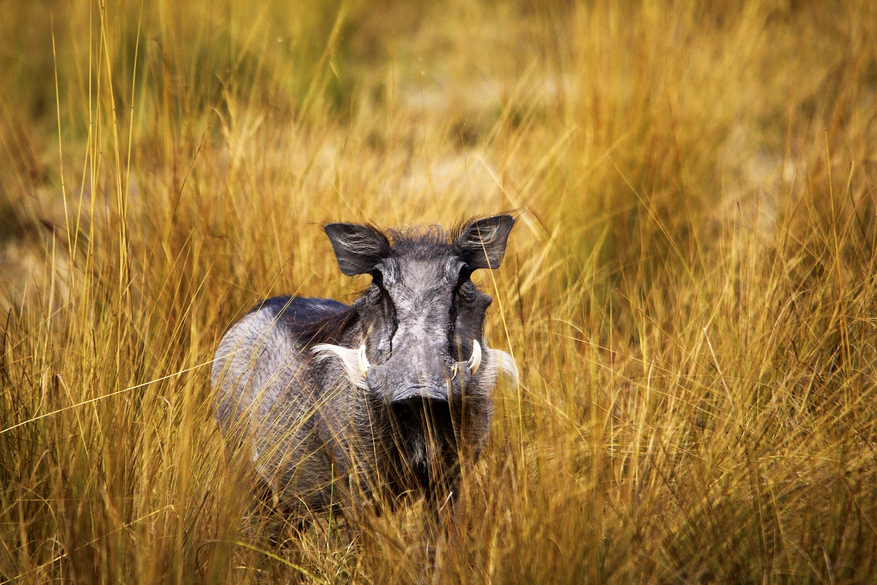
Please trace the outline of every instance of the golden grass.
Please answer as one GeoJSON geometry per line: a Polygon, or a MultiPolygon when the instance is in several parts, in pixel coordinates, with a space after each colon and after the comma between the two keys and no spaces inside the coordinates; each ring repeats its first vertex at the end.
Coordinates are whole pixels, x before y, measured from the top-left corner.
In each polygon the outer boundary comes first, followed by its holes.
{"type": "Polygon", "coordinates": [[[868,0],[704,2],[409,2],[160,2],[150,3],[0,3],[0,145],[0,329],[0,582],[115,582],[542,583],[792,582],[863,583],[877,579],[877,284],[875,280],[877,145],[877,13],[868,0]],[[208,366],[223,328],[262,297],[285,292],[350,300],[365,281],[341,277],[319,225],[332,220],[449,224],[463,216],[512,209],[520,215],[503,268],[479,278],[495,299],[489,325],[492,345],[513,352],[523,375],[520,388],[499,387],[493,435],[481,462],[465,476],[456,534],[428,564],[419,507],[365,520],[357,536],[325,517],[297,536],[275,516],[251,514],[245,469],[226,459],[212,413],[208,366]]]}

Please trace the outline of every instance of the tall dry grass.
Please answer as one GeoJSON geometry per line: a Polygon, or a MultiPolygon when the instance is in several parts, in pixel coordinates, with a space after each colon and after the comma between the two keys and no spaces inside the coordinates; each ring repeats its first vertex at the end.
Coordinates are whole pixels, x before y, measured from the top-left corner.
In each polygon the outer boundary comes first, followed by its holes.
{"type": "Polygon", "coordinates": [[[875,194],[877,175],[877,22],[873,3],[763,0],[740,2],[396,2],[25,2],[0,2],[0,136],[4,164],[0,165],[0,582],[115,582],[546,583],[788,582],[865,583],[877,579],[877,427],[877,312],[875,194]],[[366,519],[356,535],[325,517],[299,535],[268,514],[252,514],[245,470],[226,458],[212,415],[208,367],[223,328],[262,297],[288,292],[350,300],[366,282],[341,277],[318,225],[329,220],[448,224],[462,216],[510,209],[520,214],[504,266],[480,280],[496,299],[489,322],[492,345],[512,351],[522,372],[520,388],[499,387],[493,437],[480,463],[466,475],[455,536],[427,563],[420,507],[366,519]]]}

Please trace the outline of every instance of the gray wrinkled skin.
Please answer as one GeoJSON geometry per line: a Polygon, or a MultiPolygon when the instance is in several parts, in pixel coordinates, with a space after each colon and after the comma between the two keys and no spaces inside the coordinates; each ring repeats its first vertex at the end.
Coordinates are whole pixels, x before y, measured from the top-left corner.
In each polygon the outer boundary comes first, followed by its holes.
{"type": "Polygon", "coordinates": [[[516,381],[516,368],[510,355],[487,347],[482,326],[491,298],[476,288],[469,277],[475,269],[499,267],[514,218],[502,215],[471,222],[451,235],[436,229],[425,232],[381,232],[369,226],[333,223],[325,227],[340,268],[347,275],[370,273],[373,281],[364,296],[349,306],[327,299],[280,297],[267,300],[229,328],[217,350],[212,373],[219,425],[232,444],[247,449],[257,472],[287,513],[300,515],[350,503],[356,494],[393,504],[407,495],[425,495],[434,509],[454,497],[461,459],[475,461],[487,440],[492,414],[492,391],[501,373],[516,381]]]}

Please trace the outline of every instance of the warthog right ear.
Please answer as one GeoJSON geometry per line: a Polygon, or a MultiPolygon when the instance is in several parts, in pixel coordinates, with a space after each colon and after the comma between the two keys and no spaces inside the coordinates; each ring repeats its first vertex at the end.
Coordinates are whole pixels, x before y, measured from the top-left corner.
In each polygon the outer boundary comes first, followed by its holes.
{"type": "Polygon", "coordinates": [[[325,226],[324,230],[331,242],[340,269],[346,276],[351,276],[370,272],[389,253],[390,243],[384,235],[372,227],[363,225],[343,223],[333,223],[325,226]]]}
{"type": "Polygon", "coordinates": [[[473,221],[464,229],[453,245],[454,250],[472,270],[485,268],[494,269],[498,268],[504,256],[509,234],[515,221],[511,215],[499,215],[473,221]]]}

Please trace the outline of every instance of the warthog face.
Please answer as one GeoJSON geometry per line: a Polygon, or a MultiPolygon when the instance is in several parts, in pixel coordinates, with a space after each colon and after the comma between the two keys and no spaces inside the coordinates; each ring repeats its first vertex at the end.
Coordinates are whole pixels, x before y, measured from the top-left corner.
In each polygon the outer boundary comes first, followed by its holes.
{"type": "MultiPolygon", "coordinates": [[[[471,222],[450,235],[438,229],[425,232],[382,232],[370,226],[338,223],[325,226],[341,271],[347,275],[370,274],[373,280],[365,294],[350,307],[320,299],[291,298],[278,310],[279,301],[267,302],[253,313],[284,327],[301,353],[287,365],[296,375],[265,371],[256,383],[224,385],[214,365],[214,384],[220,388],[220,421],[226,395],[239,395],[245,407],[254,402],[261,383],[279,387],[262,389],[258,412],[264,412],[262,423],[277,429],[277,404],[284,400],[311,401],[315,407],[300,409],[303,414],[286,417],[302,427],[301,436],[288,441],[291,451],[325,453],[332,472],[353,473],[370,483],[390,486],[395,494],[423,490],[432,500],[453,489],[460,455],[477,456],[486,440],[492,414],[492,391],[499,373],[517,375],[510,355],[488,348],[484,338],[483,323],[492,299],[469,280],[474,270],[499,267],[514,219],[505,214],[471,222]],[[310,380],[316,388],[306,389],[303,380],[310,380]]],[[[274,484],[281,473],[280,489],[313,506],[320,506],[320,499],[303,494],[319,492],[320,466],[302,456],[282,457],[282,463],[267,466],[274,484]]],[[[220,349],[241,338],[231,328],[220,349]]],[[[265,361],[264,346],[257,361],[265,361]]]]}
{"type": "Polygon", "coordinates": [[[449,242],[443,241],[442,234],[428,234],[412,240],[396,236],[401,242],[394,246],[386,235],[370,227],[351,224],[333,224],[325,226],[341,270],[348,276],[369,273],[373,281],[365,296],[353,303],[364,327],[364,343],[354,350],[322,343],[315,351],[333,353],[349,364],[347,371],[351,384],[372,393],[390,414],[394,442],[403,450],[403,462],[422,485],[448,473],[447,467],[459,447],[480,450],[489,424],[489,408],[485,403],[485,389],[473,383],[483,362],[483,322],[492,297],[477,289],[470,277],[475,269],[499,267],[514,220],[508,215],[472,222],[449,242]],[[477,417],[466,430],[463,411],[468,406],[477,417]]]}

